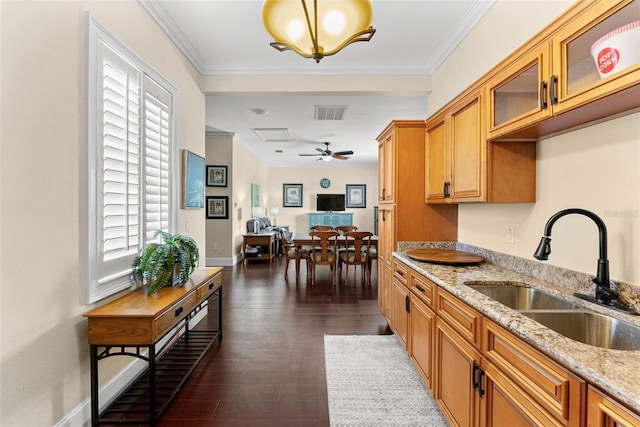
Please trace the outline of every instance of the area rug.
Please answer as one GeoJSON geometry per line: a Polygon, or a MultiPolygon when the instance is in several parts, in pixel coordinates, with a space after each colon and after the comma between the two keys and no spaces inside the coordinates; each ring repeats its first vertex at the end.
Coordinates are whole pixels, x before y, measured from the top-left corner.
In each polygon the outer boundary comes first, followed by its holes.
{"type": "Polygon", "coordinates": [[[382,427],[399,426],[448,426],[436,403],[424,385],[421,378],[395,335],[351,336],[325,335],[325,359],[330,423],[331,427],[346,426],[378,426],[382,427]]]}

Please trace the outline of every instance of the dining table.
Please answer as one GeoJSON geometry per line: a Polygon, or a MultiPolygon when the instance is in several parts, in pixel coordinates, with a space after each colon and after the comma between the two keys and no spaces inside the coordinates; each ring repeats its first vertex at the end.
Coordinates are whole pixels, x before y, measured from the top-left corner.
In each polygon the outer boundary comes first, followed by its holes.
{"type": "MultiPolygon", "coordinates": [[[[292,242],[297,252],[303,247],[308,246],[313,246],[312,236],[308,233],[297,233],[293,235],[292,242]]],[[[337,247],[347,247],[349,240],[354,240],[352,237],[341,235],[334,238],[337,239],[337,247]]],[[[378,235],[371,235],[370,247],[378,247],[378,235]]],[[[296,264],[296,278],[299,274],[299,261],[296,264]]],[[[318,237],[315,240],[316,244],[318,241],[318,237]]]]}

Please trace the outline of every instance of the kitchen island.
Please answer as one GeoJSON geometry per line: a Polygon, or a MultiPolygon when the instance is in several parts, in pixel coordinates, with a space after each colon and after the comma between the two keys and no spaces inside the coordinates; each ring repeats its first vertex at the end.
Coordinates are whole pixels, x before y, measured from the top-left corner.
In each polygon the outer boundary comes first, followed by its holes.
{"type": "MultiPolygon", "coordinates": [[[[589,275],[563,270],[559,268],[458,243],[421,243],[401,242],[393,254],[394,258],[436,284],[441,289],[453,295],[481,314],[589,383],[594,385],[635,411],[640,412],[640,350],[611,350],[586,345],[563,336],[537,322],[466,286],[465,282],[495,281],[500,282],[520,282],[593,311],[610,316],[640,327],[640,317],[617,312],[571,296],[575,292],[592,294],[589,275]],[[417,261],[406,255],[408,250],[427,247],[442,247],[476,253],[484,257],[486,262],[473,266],[448,266],[417,261]]],[[[631,294],[638,289],[629,284],[624,294],[631,294]]]]}

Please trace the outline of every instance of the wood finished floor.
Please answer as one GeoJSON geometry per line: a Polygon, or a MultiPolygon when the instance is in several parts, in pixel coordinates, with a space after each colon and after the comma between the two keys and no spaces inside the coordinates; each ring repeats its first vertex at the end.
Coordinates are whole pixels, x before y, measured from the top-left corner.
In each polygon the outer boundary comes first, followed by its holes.
{"type": "MultiPolygon", "coordinates": [[[[273,264],[252,263],[246,266],[225,267],[223,271],[223,340],[208,352],[159,422],[160,426],[202,427],[206,426],[279,427],[297,426],[312,427],[329,425],[327,394],[324,359],[324,334],[391,334],[388,326],[377,306],[377,278],[374,271],[370,287],[362,282],[360,268],[355,278],[351,267],[348,286],[344,286],[344,278],[335,286],[330,286],[328,268],[319,266],[316,272],[316,283],[311,287],[306,280],[306,274],[302,271],[300,282],[296,285],[293,262],[289,267],[289,281],[284,281],[284,259],[278,256],[273,264]]],[[[203,328],[217,317],[217,313],[212,313],[200,323],[203,328]]]]}

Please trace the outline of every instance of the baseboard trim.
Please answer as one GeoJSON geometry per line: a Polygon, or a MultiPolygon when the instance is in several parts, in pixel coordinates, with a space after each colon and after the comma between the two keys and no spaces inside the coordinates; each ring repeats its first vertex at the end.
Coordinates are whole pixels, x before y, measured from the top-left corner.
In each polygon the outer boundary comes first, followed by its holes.
{"type": "Polygon", "coordinates": [[[221,266],[233,266],[242,261],[241,257],[240,257],[236,255],[230,258],[206,258],[206,267],[221,266]]]}
{"type": "MultiPolygon", "coordinates": [[[[107,406],[147,368],[147,363],[139,359],[135,359],[99,389],[100,400],[104,403],[100,405],[100,411],[104,410],[107,406]]],[[[54,426],[56,427],[89,427],[91,424],[91,399],[89,397],[69,413],[54,426]]],[[[199,311],[190,322],[190,327],[197,325],[206,315],[208,311],[206,306],[204,309],[199,311]]],[[[169,334],[155,346],[159,349],[171,338],[172,334],[169,334]]]]}

